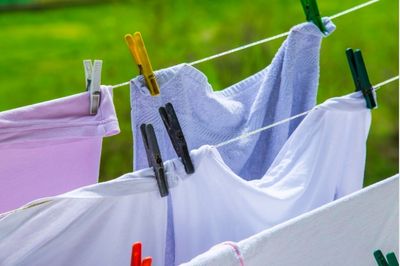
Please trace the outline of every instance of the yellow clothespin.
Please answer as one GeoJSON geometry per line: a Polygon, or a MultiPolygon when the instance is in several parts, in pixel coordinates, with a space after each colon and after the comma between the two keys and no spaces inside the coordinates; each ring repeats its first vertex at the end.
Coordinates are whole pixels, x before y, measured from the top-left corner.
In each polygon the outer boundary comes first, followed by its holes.
{"type": "Polygon", "coordinates": [[[144,76],[146,83],[151,95],[154,96],[159,95],[160,91],[152,67],[140,32],[135,32],[133,36],[130,34],[125,34],[125,39],[134,60],[139,68],[140,74],[144,76]]]}

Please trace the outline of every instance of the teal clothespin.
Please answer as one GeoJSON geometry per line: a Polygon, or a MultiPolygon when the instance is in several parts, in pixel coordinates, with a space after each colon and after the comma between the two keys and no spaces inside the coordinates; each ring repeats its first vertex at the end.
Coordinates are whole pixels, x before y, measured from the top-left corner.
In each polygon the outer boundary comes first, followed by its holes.
{"type": "Polygon", "coordinates": [[[358,48],[354,51],[350,48],[346,49],[346,54],[348,61],[349,66],[351,71],[354,83],[355,83],[356,91],[361,91],[366,101],[367,108],[372,109],[377,106],[373,93],[373,88],[370,82],[363,58],[360,50],[358,48]]]}
{"type": "Polygon", "coordinates": [[[317,4],[316,0],[301,0],[301,1],[304,11],[305,12],[307,21],[311,21],[320,29],[323,34],[327,34],[327,30],[325,26],[322,21],[317,4]]]}
{"type": "Polygon", "coordinates": [[[391,252],[386,255],[386,260],[381,250],[376,250],[373,254],[378,264],[378,266],[399,266],[399,265],[398,261],[394,252],[391,252]]]}
{"type": "Polygon", "coordinates": [[[389,266],[389,265],[384,256],[381,250],[376,250],[373,254],[378,264],[378,266],[389,266]]]}
{"type": "Polygon", "coordinates": [[[389,264],[389,266],[399,266],[399,263],[394,252],[391,252],[387,254],[386,257],[387,260],[389,264]]]}

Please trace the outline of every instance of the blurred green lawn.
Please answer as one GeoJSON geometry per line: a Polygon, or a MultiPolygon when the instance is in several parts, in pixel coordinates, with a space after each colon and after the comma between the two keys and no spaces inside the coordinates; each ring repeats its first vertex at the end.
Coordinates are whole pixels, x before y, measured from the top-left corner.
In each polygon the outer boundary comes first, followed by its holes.
{"type": "MultiPolygon", "coordinates": [[[[286,31],[292,26],[305,20],[300,1],[289,0],[249,1],[232,0],[214,1],[148,1],[128,1],[36,11],[0,12],[0,111],[35,103],[84,91],[83,59],[103,59],[102,84],[114,84],[127,81],[138,73],[123,39],[124,34],[141,30],[155,70],[180,63],[193,61],[219,52],[286,31]]],[[[398,74],[398,1],[384,0],[378,3],[335,20],[338,29],[323,42],[321,53],[321,73],[318,102],[322,102],[328,98],[352,92],[354,88],[344,51],[347,47],[362,48],[372,84],[376,84],[398,74]]],[[[373,119],[368,144],[365,186],[398,172],[398,98],[398,82],[382,87],[378,94],[379,109],[373,111],[373,119]]],[[[268,65],[282,42],[281,39],[196,66],[205,72],[214,88],[221,89],[246,77],[268,65]]],[[[115,103],[122,132],[118,135],[104,140],[100,180],[109,180],[132,170],[132,141],[130,125],[129,87],[115,89],[115,103]]],[[[319,7],[322,15],[328,16],[361,3],[364,0],[333,1],[319,0],[319,7]]]]}

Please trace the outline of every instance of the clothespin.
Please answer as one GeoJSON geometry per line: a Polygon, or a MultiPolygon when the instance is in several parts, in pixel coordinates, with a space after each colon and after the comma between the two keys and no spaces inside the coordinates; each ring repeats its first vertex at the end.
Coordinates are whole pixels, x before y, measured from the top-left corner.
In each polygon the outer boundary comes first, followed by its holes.
{"type": "Polygon", "coordinates": [[[381,250],[376,250],[373,254],[378,265],[379,266],[399,266],[399,265],[398,261],[394,252],[391,252],[386,255],[386,260],[381,250]]]}
{"type": "Polygon", "coordinates": [[[160,107],[159,112],[163,121],[177,155],[180,157],[184,165],[186,173],[190,174],[194,173],[194,167],[190,157],[187,144],[182,130],[174,109],[172,103],[167,103],[165,107],[160,107]]]}
{"type": "Polygon", "coordinates": [[[150,124],[142,124],[140,127],[145,148],[149,165],[154,170],[159,190],[161,197],[168,196],[168,183],[166,179],[164,170],[163,161],[161,155],[156,137],[153,126],[150,124]]]}
{"type": "Polygon", "coordinates": [[[151,266],[152,264],[152,259],[151,257],[147,257],[143,259],[141,266],[151,266]]]}
{"type": "Polygon", "coordinates": [[[150,60],[141,35],[140,32],[135,32],[133,36],[130,34],[125,34],[125,39],[134,60],[138,66],[140,74],[143,75],[149,91],[152,96],[159,95],[160,92],[158,84],[150,62],[150,60]]]}
{"type": "Polygon", "coordinates": [[[381,250],[376,250],[373,254],[377,263],[378,263],[378,266],[389,266],[389,265],[386,260],[381,250]]]}
{"type": "Polygon", "coordinates": [[[142,246],[141,242],[135,242],[132,247],[131,262],[131,266],[141,266],[142,258],[141,260],[142,250],[142,246]]]}
{"type": "Polygon", "coordinates": [[[145,257],[142,262],[141,256],[142,258],[142,244],[141,242],[137,242],[133,244],[132,249],[131,262],[131,266],[151,266],[152,262],[152,258],[150,257],[145,257]]]}
{"type": "Polygon", "coordinates": [[[327,34],[327,30],[323,22],[322,21],[319,11],[316,0],[301,0],[302,5],[306,16],[307,21],[311,21],[320,29],[323,34],[327,34]]]}
{"type": "Polygon", "coordinates": [[[372,109],[377,106],[374,96],[373,92],[373,88],[369,80],[368,74],[366,69],[362,55],[360,50],[358,48],[354,51],[350,48],[346,49],[346,54],[352,75],[354,83],[355,83],[356,91],[361,91],[366,101],[367,108],[372,109]]]}
{"type": "Polygon", "coordinates": [[[101,87],[101,78],[102,60],[94,60],[93,64],[92,65],[92,60],[85,60],[83,61],[85,73],[86,86],[86,90],[89,91],[90,95],[90,109],[89,111],[90,115],[96,115],[99,107],[100,106],[101,94],[100,85],[101,87]]]}
{"type": "Polygon", "coordinates": [[[387,254],[386,257],[389,264],[389,266],[399,266],[399,263],[394,252],[391,252],[387,254]]]}

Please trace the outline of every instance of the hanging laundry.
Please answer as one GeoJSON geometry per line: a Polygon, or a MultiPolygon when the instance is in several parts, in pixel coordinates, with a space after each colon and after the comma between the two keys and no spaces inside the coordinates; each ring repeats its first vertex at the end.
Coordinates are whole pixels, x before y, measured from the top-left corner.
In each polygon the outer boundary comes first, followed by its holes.
{"type": "Polygon", "coordinates": [[[248,266],[269,265],[368,265],[373,266],[377,265],[373,256],[375,250],[382,247],[383,250],[395,250],[398,257],[399,243],[399,205],[398,198],[399,176],[396,175],[348,196],[303,215],[237,243],[223,243],[218,245],[201,255],[184,264],[185,266],[216,265],[235,266],[244,265],[248,266]]]}
{"type": "Polygon", "coordinates": [[[175,167],[174,175],[177,185],[169,190],[172,198],[176,264],[182,263],[207,250],[212,246],[223,241],[238,241],[306,212],[314,209],[350,193],[361,189],[363,181],[366,151],[366,142],[370,125],[371,113],[365,106],[365,101],[360,91],[347,96],[331,99],[320,105],[310,112],[289,139],[262,179],[247,182],[234,173],[224,161],[215,147],[204,146],[191,154],[196,170],[194,174],[188,176],[181,165],[175,167]]]}
{"type": "Polygon", "coordinates": [[[56,197],[43,199],[32,203],[25,208],[0,217],[0,264],[30,264],[47,265],[54,261],[70,265],[128,265],[131,244],[140,240],[145,248],[144,252],[153,258],[155,265],[163,265],[168,255],[166,248],[168,214],[172,214],[175,244],[175,264],[186,262],[222,241],[239,241],[361,188],[365,161],[365,145],[370,124],[370,109],[365,108],[365,101],[360,91],[346,96],[332,99],[313,109],[296,130],[284,146],[269,170],[261,180],[247,182],[237,175],[225,164],[216,147],[204,146],[190,153],[196,171],[192,174],[186,174],[185,168],[179,158],[165,162],[164,169],[168,180],[170,197],[161,197],[152,167],[144,169],[112,181],[87,187],[56,197]],[[174,208],[168,212],[169,205],[174,208]]]}
{"type": "MultiPolygon", "coordinates": [[[[324,37],[319,28],[309,21],[294,27],[268,67],[248,78],[221,91],[214,92],[205,75],[191,65],[183,64],[156,72],[157,81],[160,87],[160,96],[150,96],[143,76],[133,79],[131,83],[132,124],[134,135],[134,168],[138,170],[148,166],[139,126],[144,123],[151,123],[158,134],[159,145],[164,160],[175,158],[176,154],[171,144],[169,137],[159,116],[158,108],[169,102],[174,106],[190,149],[194,149],[206,144],[213,145],[310,109],[315,106],[319,74],[319,53],[322,36],[324,37]]],[[[257,179],[263,176],[282,146],[301,120],[300,118],[291,122],[273,129],[266,133],[254,138],[244,140],[233,145],[224,147],[219,150],[225,161],[234,172],[247,180],[257,179]]],[[[335,25],[325,17],[324,22],[329,34],[334,31],[335,25]]]]}
{"type": "Polygon", "coordinates": [[[153,257],[153,265],[163,265],[164,261],[167,212],[166,198],[160,197],[153,170],[149,168],[134,173],[126,175],[114,180],[81,188],[59,196],[37,200],[22,208],[8,214],[0,215],[0,265],[95,265],[99,266],[122,265],[130,265],[132,243],[140,241],[143,245],[143,254],[153,257]]]}
{"type": "Polygon", "coordinates": [[[59,194],[86,185],[96,183],[98,179],[101,149],[103,137],[119,134],[119,127],[113,103],[111,89],[105,87],[101,88],[101,102],[98,114],[94,116],[89,115],[89,93],[84,93],[3,112],[0,112],[0,213],[12,210],[35,199],[59,194]]]}

